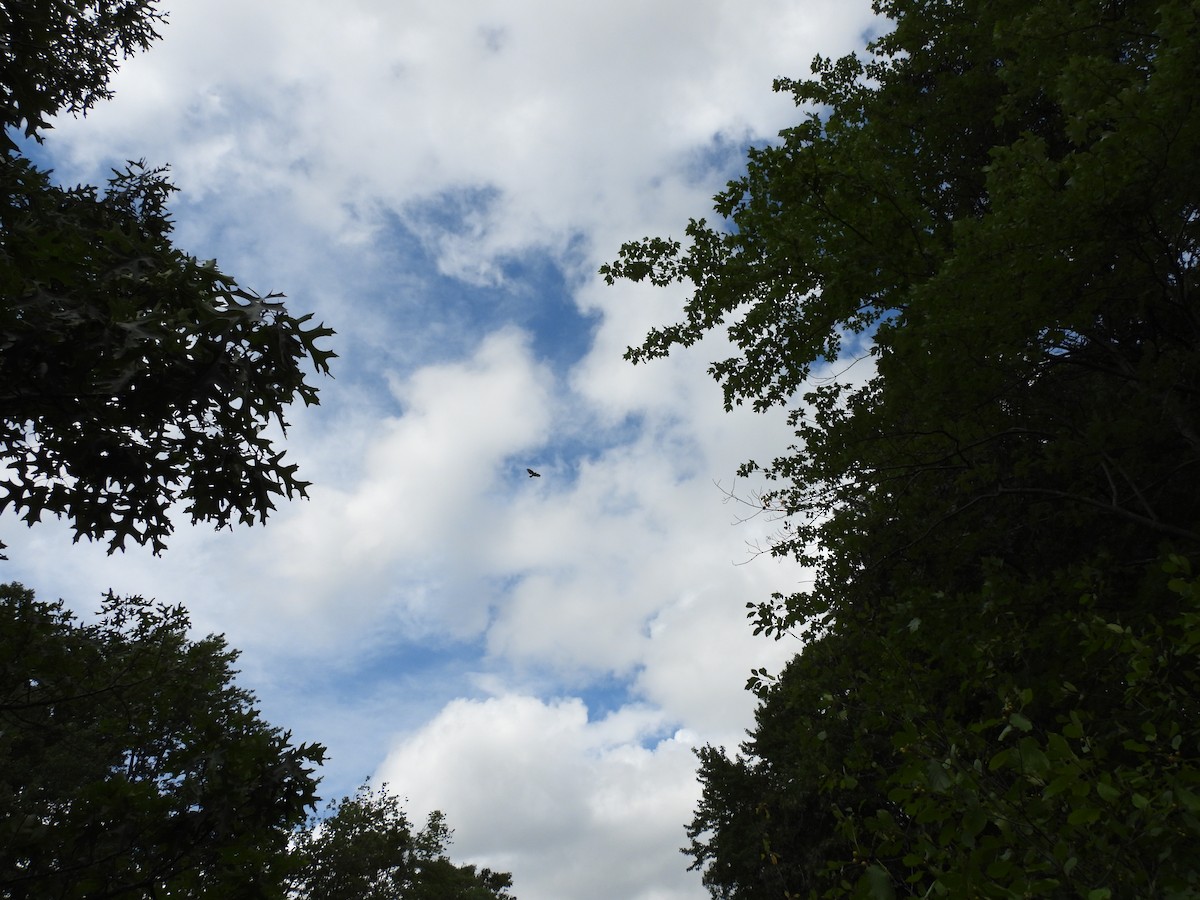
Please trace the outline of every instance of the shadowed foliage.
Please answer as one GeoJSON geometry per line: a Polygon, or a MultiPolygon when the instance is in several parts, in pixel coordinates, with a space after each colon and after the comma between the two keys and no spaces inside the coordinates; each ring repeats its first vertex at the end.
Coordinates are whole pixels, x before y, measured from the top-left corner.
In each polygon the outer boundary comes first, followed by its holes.
{"type": "Polygon", "coordinates": [[[316,345],[333,331],[290,314],[278,295],[261,296],[239,286],[212,261],[201,261],[172,245],[167,200],[174,190],[163,170],[132,162],[112,177],[104,191],[91,186],[61,187],[24,157],[6,130],[20,128],[40,141],[49,116],[65,112],[81,113],[109,94],[107,83],[121,55],[149,47],[161,17],[153,2],[6,0],[0,4],[0,112],[7,135],[0,153],[0,465],[0,511],[10,509],[30,524],[47,512],[68,519],[78,537],[108,541],[110,553],[130,540],[163,550],[177,504],[191,521],[222,525],[263,521],[279,497],[303,496],[307,487],[268,434],[271,426],[285,427],[284,409],[298,399],[314,405],[318,395],[305,370],[328,374],[331,352],[316,345]]]}
{"type": "Polygon", "coordinates": [[[605,277],[685,286],[689,294],[680,322],[654,330],[627,357],[640,364],[724,329],[732,352],[711,365],[728,405],[789,408],[796,442],[742,468],[768,478],[762,508],[781,517],[773,552],[813,566],[812,588],[747,605],[758,633],[801,636],[805,649],[779,676],[756,671],[749,682],[762,699],[754,732],[735,756],[711,747],[700,753],[704,791],[686,849],[716,897],[1200,897],[1194,848],[1200,836],[1196,567],[1200,553],[1200,309],[1197,305],[1200,125],[1193,82],[1200,65],[1200,11],[1187,0],[878,2],[891,27],[863,58],[817,59],[812,78],[778,81],[805,113],[777,144],[751,151],[745,175],[716,198],[717,225],[691,221],[684,241],[653,237],[624,245],[605,277]]]}
{"type": "Polygon", "coordinates": [[[414,831],[397,798],[384,788],[374,792],[364,785],[355,795],[330,805],[329,816],[311,820],[308,827],[295,841],[293,852],[296,868],[289,881],[289,896],[298,900],[510,900],[511,878],[505,873],[452,863],[445,854],[452,835],[439,811],[431,814],[424,828],[414,831]]]}
{"type": "Polygon", "coordinates": [[[289,840],[316,800],[314,770],[325,756],[318,745],[292,746],[290,734],[261,721],[251,694],[233,683],[236,654],[216,635],[193,642],[187,635],[188,618],[181,608],[108,594],[96,624],[81,624],[58,603],[38,602],[31,591],[12,584],[0,587],[0,898],[198,897],[280,897],[289,840]]]}

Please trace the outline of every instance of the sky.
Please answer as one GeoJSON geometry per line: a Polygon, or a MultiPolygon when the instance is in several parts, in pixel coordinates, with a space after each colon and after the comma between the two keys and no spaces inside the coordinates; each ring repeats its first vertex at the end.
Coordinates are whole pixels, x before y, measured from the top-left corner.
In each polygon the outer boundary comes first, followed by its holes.
{"type": "Polygon", "coordinates": [[[753,722],[754,697],[743,689],[751,668],[779,669],[799,645],[752,636],[745,605],[802,585],[805,572],[761,552],[779,524],[753,512],[754,483],[734,477],[739,462],[785,452],[790,435],[782,414],[726,413],[707,364],[728,354],[719,334],[672,358],[634,367],[621,356],[653,326],[675,322],[687,292],[603,281],[596,272],[628,239],[681,235],[689,217],[711,216],[711,197],[741,170],[747,146],[765,144],[800,117],[789,96],[771,92],[774,77],[807,75],[812,58],[860,50],[879,27],[866,0],[617,0],[601,3],[498,0],[208,0],[162,3],[170,19],[152,50],[125,63],[112,84],[117,95],[82,119],[60,119],[38,154],[62,182],[100,182],[127,158],[172,166],[176,244],[260,292],[283,291],[293,314],[310,312],[336,330],[333,379],[320,379],[321,406],[291,410],[284,447],[312,486],[310,499],[282,505],[265,526],[218,531],[181,520],[161,558],[137,547],[109,558],[103,545],[73,544],[65,524],[0,518],[0,538],[10,546],[0,574],[88,613],[107,589],[186,605],[198,634],[221,632],[242,654],[240,683],[255,692],[266,720],[330,749],[320,793],[339,798],[370,777],[404,797],[414,822],[440,808],[455,832],[452,858],[511,872],[519,900],[699,900],[707,895],[679,849],[699,793],[694,747],[737,745],[753,722]]]}

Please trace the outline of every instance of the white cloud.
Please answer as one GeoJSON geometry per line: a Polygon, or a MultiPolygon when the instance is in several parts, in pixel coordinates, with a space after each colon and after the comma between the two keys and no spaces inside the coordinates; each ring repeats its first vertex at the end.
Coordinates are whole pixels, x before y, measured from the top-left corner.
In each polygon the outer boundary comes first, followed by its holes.
{"type": "Polygon", "coordinates": [[[408,801],[417,817],[435,808],[443,810],[456,831],[454,854],[490,867],[515,872],[514,894],[527,900],[545,900],[567,896],[580,900],[620,897],[635,900],[661,900],[699,896],[698,877],[690,872],[676,849],[684,843],[683,829],[697,795],[691,739],[685,732],[657,739],[661,724],[654,715],[634,708],[591,723],[579,700],[542,701],[529,696],[507,695],[480,701],[454,701],[421,730],[398,743],[377,775],[408,801]]]}
{"type": "MultiPolygon", "coordinates": [[[[349,495],[316,493],[316,505],[328,508],[307,511],[303,518],[321,527],[322,533],[301,541],[308,571],[302,577],[316,577],[329,563],[311,554],[327,552],[325,527],[330,525],[342,544],[332,549],[350,566],[364,565],[385,556],[464,556],[477,538],[472,506],[495,484],[508,457],[544,443],[550,423],[550,377],[530,357],[523,337],[512,330],[487,336],[470,360],[421,368],[409,378],[395,380],[391,387],[402,412],[378,421],[357,450],[363,453],[362,470],[349,495]],[[329,520],[340,517],[340,527],[329,520]]],[[[285,540],[291,535],[283,528],[280,535],[285,540]]]]}
{"type": "MultiPolygon", "coordinates": [[[[463,261],[463,241],[473,248],[470,264],[530,246],[561,247],[564,238],[581,233],[609,240],[614,225],[639,227],[638,217],[660,227],[676,226],[681,166],[718,134],[737,141],[772,133],[795,118],[788,99],[768,91],[775,76],[805,74],[813,55],[851,47],[867,22],[866,4],[827,0],[759,3],[752,15],[732,0],[560,4],[534,0],[502,4],[480,0],[455,3],[324,3],[300,0],[282,8],[268,0],[211,0],[203,6],[171,2],[166,39],[158,50],[127,62],[115,81],[119,99],[96,109],[85,124],[62,123],[81,164],[115,152],[171,161],[189,195],[282,193],[307,225],[335,236],[358,230],[354,213],[388,208],[403,215],[413,202],[451,190],[485,187],[497,196],[470,234],[445,239],[446,253],[463,261]]],[[[713,186],[705,183],[692,187],[701,199],[713,186]]]]}

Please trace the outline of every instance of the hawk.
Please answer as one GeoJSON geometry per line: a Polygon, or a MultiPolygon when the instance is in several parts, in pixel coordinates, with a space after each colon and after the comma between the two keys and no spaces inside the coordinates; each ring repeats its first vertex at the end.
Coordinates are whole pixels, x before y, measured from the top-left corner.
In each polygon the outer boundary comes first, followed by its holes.
{"type": "Polygon", "coordinates": [[[530,478],[541,478],[541,474],[535,471],[528,467],[526,470],[530,478]]]}

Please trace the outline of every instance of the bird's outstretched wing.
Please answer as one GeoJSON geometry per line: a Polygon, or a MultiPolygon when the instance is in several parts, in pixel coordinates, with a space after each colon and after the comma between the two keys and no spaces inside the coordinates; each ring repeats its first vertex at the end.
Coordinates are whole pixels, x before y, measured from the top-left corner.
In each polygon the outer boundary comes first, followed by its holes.
{"type": "Polygon", "coordinates": [[[530,478],[541,477],[540,473],[535,471],[528,467],[526,470],[530,478]]]}

